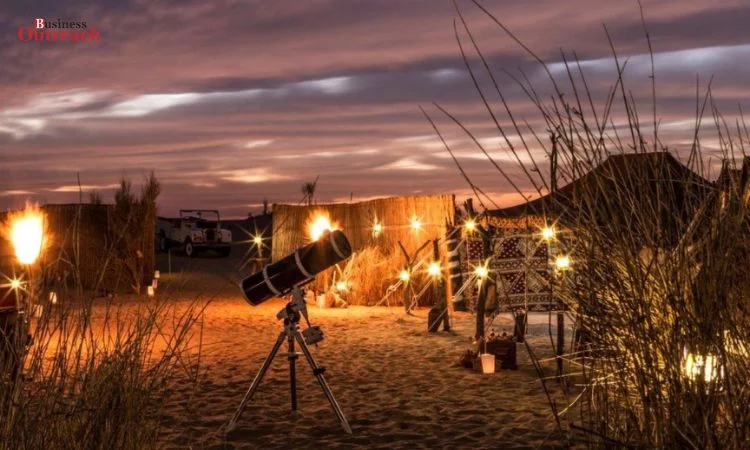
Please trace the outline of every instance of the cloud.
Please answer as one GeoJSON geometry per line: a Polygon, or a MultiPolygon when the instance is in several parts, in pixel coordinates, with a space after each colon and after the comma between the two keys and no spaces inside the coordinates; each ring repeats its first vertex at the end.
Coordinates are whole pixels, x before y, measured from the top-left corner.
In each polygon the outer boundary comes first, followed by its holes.
{"type": "Polygon", "coordinates": [[[373,170],[384,171],[393,170],[416,171],[433,171],[442,169],[442,167],[426,163],[421,162],[418,160],[410,158],[404,158],[376,168],[373,170]]]}
{"type": "Polygon", "coordinates": [[[119,187],[119,184],[113,183],[115,184],[99,185],[64,185],[49,189],[49,191],[53,192],[62,193],[77,193],[81,191],[84,192],[96,190],[104,190],[115,189],[119,187]]]}
{"type": "MultiPolygon", "coordinates": [[[[704,72],[713,72],[725,66],[734,66],[733,71],[750,72],[749,67],[741,62],[750,59],[750,44],[743,44],[739,45],[730,45],[684,49],[672,51],[657,52],[653,53],[654,71],[661,75],[680,72],[692,74],[704,72]]],[[[568,66],[575,72],[579,65],[585,73],[604,73],[616,76],[617,66],[614,57],[604,57],[606,58],[588,59],[581,60],[574,64],[568,61],[568,66]]],[[[651,54],[644,53],[629,55],[618,55],[620,66],[625,66],[625,73],[634,73],[638,75],[646,75],[651,73],[651,54]]],[[[553,75],[560,75],[565,73],[567,65],[563,62],[555,62],[547,65],[548,68],[553,75]]]]}
{"type": "Polygon", "coordinates": [[[243,169],[217,172],[214,175],[219,177],[220,179],[237,183],[253,184],[269,182],[289,179],[289,177],[280,174],[274,173],[268,168],[256,168],[252,169],[243,169]]]}
{"type": "Polygon", "coordinates": [[[23,190],[8,190],[6,191],[0,191],[0,196],[25,196],[30,195],[35,193],[33,191],[23,190]]]}
{"type": "MultiPolygon", "coordinates": [[[[466,184],[419,108],[427,109],[474,182],[504,201],[510,189],[462,130],[431,106],[435,101],[463,122],[512,178],[523,185],[524,176],[478,96],[456,44],[452,24],[456,14],[450,1],[371,2],[344,0],[277,1],[185,0],[178,8],[149,1],[93,2],[74,0],[70,2],[44,2],[40,10],[51,17],[83,17],[102,31],[102,42],[95,46],[28,45],[9,33],[0,35],[0,59],[13,62],[0,66],[0,145],[4,162],[0,170],[0,192],[18,192],[0,196],[0,209],[25,195],[51,202],[77,201],[76,171],[90,188],[103,188],[125,175],[137,181],[153,168],[165,186],[160,206],[165,212],[175,211],[188,199],[196,206],[226,208],[228,214],[241,216],[265,197],[274,202],[299,201],[299,183],[320,176],[320,200],[387,196],[413,192],[436,193],[466,189],[466,184]]],[[[745,0],[671,2],[644,1],[657,70],[658,108],[665,145],[687,142],[694,123],[696,73],[702,81],[715,76],[711,91],[729,124],[737,118],[737,102],[747,110],[750,45],[746,30],[750,8],[745,0]]],[[[593,101],[600,109],[615,78],[613,60],[600,23],[607,23],[622,59],[628,59],[626,78],[641,112],[650,112],[650,61],[637,6],[620,0],[507,2],[493,0],[482,2],[547,63],[572,100],[561,62],[560,46],[579,55],[593,101]]],[[[528,145],[538,145],[529,128],[546,135],[544,119],[507,73],[528,73],[542,97],[548,98],[551,89],[538,65],[469,1],[459,0],[460,6],[528,145]]],[[[458,31],[491,109],[515,146],[521,144],[499,97],[463,30],[458,31]]],[[[11,31],[31,21],[27,1],[11,0],[3,4],[0,27],[11,31]]],[[[617,108],[611,118],[618,125],[624,120],[617,108]]],[[[541,164],[545,154],[535,149],[534,158],[541,164]]]]}
{"type": "Polygon", "coordinates": [[[255,148],[264,147],[269,145],[274,142],[273,140],[269,139],[266,139],[262,140],[255,140],[246,142],[242,147],[250,149],[255,148]]]}

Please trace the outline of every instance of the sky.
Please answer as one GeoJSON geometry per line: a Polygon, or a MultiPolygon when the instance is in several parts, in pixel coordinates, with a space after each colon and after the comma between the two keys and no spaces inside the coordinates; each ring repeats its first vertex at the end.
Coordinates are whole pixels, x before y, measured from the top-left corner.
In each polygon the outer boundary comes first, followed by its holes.
{"type": "MultiPolygon", "coordinates": [[[[263,198],[272,203],[297,203],[302,199],[301,184],[319,178],[316,193],[318,202],[336,202],[384,196],[454,192],[460,199],[471,192],[420,107],[429,112],[470,177],[502,207],[522,200],[458,127],[436,109],[434,101],[461,120],[486,146],[496,160],[524,190],[523,174],[483,108],[460,53],[452,25],[457,13],[451,0],[318,0],[52,1],[3,0],[0,11],[0,209],[14,208],[29,200],[47,203],[76,202],[79,198],[79,183],[85,194],[95,189],[108,201],[122,176],[139,184],[152,169],[163,184],[159,213],[169,216],[181,208],[219,208],[227,218],[259,211],[263,198]],[[83,20],[102,35],[99,42],[21,42],[18,28],[33,26],[35,18],[83,20]]],[[[685,146],[695,118],[696,76],[704,86],[711,76],[714,98],[731,124],[741,104],[747,109],[750,50],[750,4],[745,0],[642,1],[654,50],[660,127],[677,153],[685,146]]],[[[602,25],[606,24],[620,57],[628,59],[627,75],[638,102],[650,97],[650,60],[637,2],[624,0],[529,0],[523,1],[485,0],[480,3],[541,57],[554,76],[564,79],[561,52],[576,52],[596,99],[615,81],[614,65],[602,25]]],[[[544,91],[544,70],[470,0],[456,1],[516,116],[542,131],[542,119],[510,75],[523,72],[544,91]]],[[[546,164],[543,150],[535,152],[538,164],[546,164]]],[[[470,57],[470,65],[482,71],[476,58],[470,57]]],[[[466,32],[459,29],[467,49],[466,32]]]]}

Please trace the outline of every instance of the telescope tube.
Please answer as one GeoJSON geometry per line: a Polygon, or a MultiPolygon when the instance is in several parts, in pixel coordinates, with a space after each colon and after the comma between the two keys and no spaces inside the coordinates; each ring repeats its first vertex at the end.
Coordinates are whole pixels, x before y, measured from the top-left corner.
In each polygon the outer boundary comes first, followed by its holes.
{"type": "Polygon", "coordinates": [[[307,245],[297,248],[294,252],[275,262],[267,264],[263,269],[243,279],[240,284],[241,289],[247,302],[252,305],[256,306],[274,297],[282,296],[290,292],[293,287],[311,281],[317,274],[350,256],[352,252],[351,246],[343,232],[338,230],[323,234],[318,240],[307,245]]]}

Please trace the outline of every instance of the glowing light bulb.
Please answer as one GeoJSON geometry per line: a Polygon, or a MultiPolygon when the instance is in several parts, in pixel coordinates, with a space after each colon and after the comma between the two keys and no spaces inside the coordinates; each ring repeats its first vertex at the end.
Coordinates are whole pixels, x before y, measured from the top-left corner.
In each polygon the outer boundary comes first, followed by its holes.
{"type": "Polygon", "coordinates": [[[260,236],[255,236],[253,239],[254,244],[257,246],[261,246],[262,244],[262,237],[260,236]]]}
{"type": "Polygon", "coordinates": [[[338,281],[335,286],[337,291],[342,292],[344,292],[348,290],[348,284],[344,281],[338,281]]]}
{"type": "Polygon", "coordinates": [[[373,234],[376,235],[380,234],[382,232],[383,228],[382,224],[378,222],[375,222],[373,226],[373,234]]]}
{"type": "Polygon", "coordinates": [[[476,228],[476,222],[472,219],[470,219],[466,221],[464,225],[466,230],[469,232],[473,232],[476,228]]]}
{"type": "Polygon", "coordinates": [[[486,278],[489,274],[489,269],[485,266],[478,266],[474,268],[474,273],[478,278],[482,279],[486,278]]]}
{"type": "Polygon", "coordinates": [[[399,276],[400,280],[405,282],[409,281],[410,278],[410,274],[408,270],[405,269],[400,272],[399,276]]]}
{"type": "Polygon", "coordinates": [[[555,230],[551,227],[549,226],[545,226],[542,230],[541,234],[542,234],[543,239],[548,240],[548,241],[554,238],[555,234],[555,230]]]}
{"type": "Polygon", "coordinates": [[[440,275],[441,273],[441,268],[439,263],[437,262],[433,262],[429,264],[428,269],[428,274],[436,277],[440,275]]]}
{"type": "Polygon", "coordinates": [[[564,271],[569,269],[570,268],[571,262],[570,257],[566,255],[561,255],[557,257],[555,261],[555,265],[558,270],[564,271]]]}
{"type": "Polygon", "coordinates": [[[10,285],[11,289],[16,290],[20,289],[22,285],[22,283],[20,279],[13,279],[10,281],[10,285]]]}
{"type": "Polygon", "coordinates": [[[413,217],[411,220],[410,224],[412,229],[415,231],[421,230],[422,226],[421,222],[417,217],[413,217]]]}

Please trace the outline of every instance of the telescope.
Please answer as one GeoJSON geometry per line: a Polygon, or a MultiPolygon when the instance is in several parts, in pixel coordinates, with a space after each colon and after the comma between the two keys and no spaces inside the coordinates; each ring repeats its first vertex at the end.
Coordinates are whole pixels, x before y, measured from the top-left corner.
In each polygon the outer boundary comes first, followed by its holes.
{"type": "Polygon", "coordinates": [[[243,279],[241,283],[241,289],[247,302],[252,306],[256,306],[272,298],[286,295],[296,286],[301,286],[313,280],[316,275],[324,270],[349,257],[352,252],[351,246],[343,232],[338,229],[324,234],[316,241],[297,249],[292,253],[273,263],[268,264],[261,270],[243,279]]]}
{"type": "Polygon", "coordinates": [[[294,415],[297,411],[296,374],[296,359],[300,356],[304,356],[313,373],[343,428],[348,434],[352,434],[351,428],[344,414],[330,389],[324,376],[325,368],[318,366],[308,347],[323,340],[323,333],[319,326],[310,325],[302,286],[312,281],[317,274],[350,256],[352,249],[345,235],[340,230],[324,233],[317,241],[297,249],[292,253],[242,280],[240,286],[245,298],[250,305],[256,306],[272,298],[284,296],[291,293],[291,298],[283,309],[277,313],[277,318],[284,321],[284,329],[280,332],[274,345],[262,365],[234,415],[227,426],[226,432],[234,430],[248,403],[252,398],[264,376],[286,339],[288,346],[287,358],[289,362],[291,409],[294,415]],[[303,316],[308,328],[301,332],[299,324],[303,316]],[[296,352],[297,345],[302,352],[296,352]]]}

